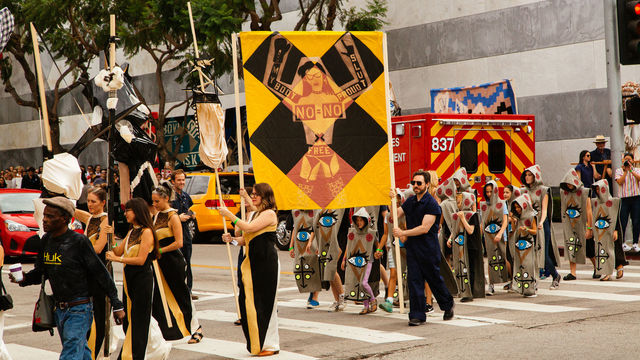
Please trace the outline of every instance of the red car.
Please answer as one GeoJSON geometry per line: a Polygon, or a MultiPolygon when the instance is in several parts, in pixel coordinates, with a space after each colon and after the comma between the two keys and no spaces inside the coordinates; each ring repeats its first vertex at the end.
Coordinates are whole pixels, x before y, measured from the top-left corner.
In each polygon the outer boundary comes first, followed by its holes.
{"type": "MultiPolygon", "coordinates": [[[[35,256],[40,246],[40,239],[37,234],[38,226],[34,218],[34,207],[33,200],[40,197],[40,191],[24,189],[0,189],[0,240],[4,249],[5,256],[35,256]]],[[[76,220],[74,220],[71,227],[75,231],[82,232],[82,225],[76,220]]]]}

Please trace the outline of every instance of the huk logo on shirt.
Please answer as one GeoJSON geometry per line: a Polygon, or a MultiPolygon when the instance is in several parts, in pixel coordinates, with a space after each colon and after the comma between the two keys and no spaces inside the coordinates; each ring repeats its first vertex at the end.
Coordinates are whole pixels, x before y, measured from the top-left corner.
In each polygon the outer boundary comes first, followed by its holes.
{"type": "Polygon", "coordinates": [[[44,255],[44,264],[47,265],[61,265],[62,262],[60,254],[54,253],[45,252],[44,255]]]}

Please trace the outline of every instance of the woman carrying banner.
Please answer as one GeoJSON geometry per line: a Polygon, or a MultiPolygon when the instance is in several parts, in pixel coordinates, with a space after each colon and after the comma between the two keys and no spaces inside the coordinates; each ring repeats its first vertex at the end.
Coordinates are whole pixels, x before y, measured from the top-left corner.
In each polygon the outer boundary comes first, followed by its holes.
{"type": "MultiPolygon", "coordinates": [[[[84,211],[76,208],[74,217],[86,225],[85,234],[91,242],[96,253],[102,262],[106,265],[105,250],[105,246],[107,242],[107,234],[113,232],[107,221],[107,213],[103,211],[106,204],[106,191],[101,187],[90,187],[87,193],[87,205],[89,212],[84,211]]],[[[93,287],[92,290],[94,307],[93,308],[94,316],[90,332],[87,337],[88,345],[91,350],[94,359],[99,357],[105,334],[105,327],[106,295],[101,291],[99,287],[93,287]]]]}
{"type": "Polygon", "coordinates": [[[172,190],[166,182],[152,191],[152,201],[156,212],[153,217],[154,230],[160,246],[159,253],[164,256],[157,260],[160,269],[159,273],[154,273],[155,279],[152,316],[157,320],[165,340],[178,340],[188,336],[196,329],[188,343],[199,343],[203,336],[202,331],[194,314],[195,307],[192,302],[190,291],[186,283],[186,260],[179,250],[182,246],[183,241],[182,234],[182,225],[176,210],[169,206],[172,190]],[[170,312],[171,321],[167,321],[159,287],[161,283],[163,288],[170,312]]]}
{"type": "Polygon", "coordinates": [[[232,220],[233,225],[243,231],[243,235],[239,237],[233,237],[229,234],[224,234],[222,238],[225,242],[237,241],[239,245],[245,245],[245,258],[242,263],[242,285],[239,296],[239,302],[243,332],[247,341],[247,349],[251,354],[263,356],[267,356],[279,353],[279,340],[277,322],[277,303],[276,298],[279,279],[280,265],[275,247],[277,219],[275,198],[271,185],[264,183],[259,183],[254,186],[251,196],[253,204],[257,207],[257,211],[253,213],[249,221],[244,221],[235,216],[225,207],[219,209],[220,214],[232,220]]]}
{"type": "Polygon", "coordinates": [[[106,252],[106,260],[124,263],[124,274],[123,278],[124,288],[123,300],[125,308],[126,316],[123,322],[123,329],[125,333],[125,340],[119,356],[121,360],[144,360],[149,336],[152,309],[153,283],[153,271],[151,266],[153,259],[160,257],[158,240],[153,230],[153,225],[146,201],[140,198],[134,198],[125,203],[125,216],[131,227],[124,241],[111,251],[106,252]]]}

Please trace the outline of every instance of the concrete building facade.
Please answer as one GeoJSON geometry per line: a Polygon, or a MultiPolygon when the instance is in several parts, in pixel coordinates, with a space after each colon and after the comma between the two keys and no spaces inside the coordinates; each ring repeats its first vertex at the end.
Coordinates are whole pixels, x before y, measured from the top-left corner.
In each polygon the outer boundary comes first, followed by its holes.
{"type": "MultiPolygon", "coordinates": [[[[429,112],[429,89],[471,85],[507,79],[511,79],[517,99],[518,113],[536,115],[536,160],[542,166],[545,182],[556,186],[572,162],[577,162],[579,151],[595,149],[592,138],[599,134],[609,137],[610,130],[606,82],[603,1],[599,0],[388,0],[387,24],[383,29],[388,35],[389,67],[391,80],[404,114],[429,112]]],[[[0,97],[0,167],[17,164],[36,165],[40,159],[37,113],[19,106],[2,90],[0,97]]],[[[143,54],[129,60],[136,85],[145,95],[149,103],[158,102],[155,96],[152,62],[143,54]]],[[[67,97],[62,105],[63,122],[62,131],[64,144],[72,144],[86,128],[72,99],[67,97]]],[[[292,30],[300,14],[297,0],[282,0],[283,19],[272,24],[272,30],[292,30]]],[[[81,158],[81,163],[106,163],[105,144],[95,143],[81,158]]],[[[230,76],[219,81],[226,95],[222,96],[223,107],[234,106],[230,76]]],[[[169,102],[175,103],[185,98],[182,84],[173,83],[168,86],[169,102]]],[[[634,65],[622,68],[622,82],[640,78],[640,69],[634,65]]],[[[57,77],[49,59],[45,64],[45,72],[53,79],[57,77]]],[[[346,1],[347,6],[363,6],[365,0],[346,1]]],[[[75,98],[80,100],[86,112],[90,112],[79,93],[75,98]]],[[[176,109],[175,116],[183,114],[185,109],[176,109]]]]}

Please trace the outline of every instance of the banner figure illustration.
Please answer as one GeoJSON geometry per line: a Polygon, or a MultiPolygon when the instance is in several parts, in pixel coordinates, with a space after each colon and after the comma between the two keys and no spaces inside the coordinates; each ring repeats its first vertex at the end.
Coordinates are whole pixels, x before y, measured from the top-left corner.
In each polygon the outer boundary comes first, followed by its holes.
{"type": "Polygon", "coordinates": [[[276,199],[279,209],[311,209],[326,208],[331,209],[388,203],[388,188],[390,188],[387,126],[387,105],[382,43],[383,34],[376,32],[252,32],[240,34],[244,73],[248,128],[256,181],[270,183],[276,190],[276,199]]]}

